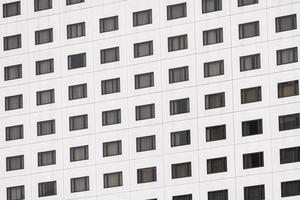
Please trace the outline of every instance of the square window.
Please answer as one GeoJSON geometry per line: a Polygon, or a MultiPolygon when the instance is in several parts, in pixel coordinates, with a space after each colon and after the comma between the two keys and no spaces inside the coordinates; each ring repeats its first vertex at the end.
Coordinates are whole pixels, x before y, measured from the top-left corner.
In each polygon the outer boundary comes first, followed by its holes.
{"type": "Polygon", "coordinates": [[[154,150],[156,149],[156,139],[155,135],[150,135],[152,136],[148,136],[140,137],[136,138],[136,151],[139,152],[154,150]]]}
{"type": "Polygon", "coordinates": [[[85,115],[81,115],[69,117],[69,131],[74,131],[78,130],[87,129],[88,127],[88,116],[86,113],[85,115]]]}
{"type": "Polygon", "coordinates": [[[17,64],[19,65],[8,66],[4,67],[4,79],[5,81],[18,79],[21,78],[22,78],[22,64],[17,64]]]}
{"type": "Polygon", "coordinates": [[[244,200],[264,200],[265,198],[265,189],[264,185],[258,185],[254,186],[250,186],[244,187],[244,200]]]}
{"type": "Polygon", "coordinates": [[[190,107],[189,98],[185,98],[183,99],[171,100],[170,103],[170,115],[174,115],[188,113],[190,112],[190,107]]]}
{"type": "Polygon", "coordinates": [[[189,80],[189,67],[187,66],[183,66],[185,67],[180,67],[169,69],[169,82],[170,84],[175,83],[187,81],[189,80]]]}
{"type": "Polygon", "coordinates": [[[241,104],[245,104],[250,103],[262,101],[261,88],[261,86],[257,87],[255,87],[249,88],[241,89],[241,104]]]}
{"type": "Polygon", "coordinates": [[[14,109],[19,109],[23,108],[23,95],[21,94],[19,95],[17,95],[5,97],[5,111],[16,110],[14,109]]]}
{"type": "Polygon", "coordinates": [[[253,153],[243,154],[243,169],[248,169],[253,168],[264,167],[264,153],[262,152],[257,152],[253,153]]]}
{"type": "Polygon", "coordinates": [[[276,33],[281,32],[297,29],[297,15],[295,14],[291,14],[293,15],[290,15],[278,17],[275,18],[276,28],[276,33]]]}
{"type": "Polygon", "coordinates": [[[55,72],[54,71],[54,59],[53,58],[49,59],[36,61],[36,75],[41,75],[51,73],[55,72]]]}
{"type": "Polygon", "coordinates": [[[187,195],[182,195],[174,196],[173,195],[172,200],[192,200],[192,194],[185,194],[187,195]]]}
{"type": "Polygon", "coordinates": [[[208,200],[228,200],[228,191],[226,188],[226,190],[210,191],[208,193],[208,200]]]}
{"type": "Polygon", "coordinates": [[[171,132],[171,147],[175,147],[180,146],[189,145],[191,143],[190,134],[190,130],[185,130],[181,131],[171,132]]]}
{"type": "Polygon", "coordinates": [[[205,109],[207,109],[205,110],[218,108],[225,107],[225,93],[223,92],[219,93],[217,93],[205,95],[205,109]]]}
{"type": "Polygon", "coordinates": [[[36,100],[37,106],[44,105],[48,104],[55,103],[55,90],[53,89],[48,90],[40,91],[36,92],[36,100]]]}
{"type": "Polygon", "coordinates": [[[207,174],[212,174],[216,173],[227,172],[227,157],[219,157],[221,158],[208,159],[207,162],[207,174]]]}
{"type": "Polygon", "coordinates": [[[69,95],[69,100],[74,100],[78,99],[87,98],[87,85],[86,83],[84,84],[73,85],[68,87],[69,95]]]}
{"type": "Polygon", "coordinates": [[[89,191],[89,177],[87,176],[85,177],[83,177],[71,178],[71,193],[87,191],[89,191]]]}
{"type": "Polygon", "coordinates": [[[116,109],[114,110],[106,111],[102,112],[102,126],[112,125],[121,123],[121,109],[116,109]]]}
{"type": "Polygon", "coordinates": [[[24,169],[24,155],[17,155],[19,156],[7,157],[6,158],[6,171],[10,171],[24,169]]]}
{"type": "Polygon", "coordinates": [[[52,165],[56,164],[56,150],[50,150],[52,151],[38,152],[38,167],[52,165]]]}
{"type": "Polygon", "coordinates": [[[35,31],[35,45],[37,45],[53,42],[53,30],[51,27],[50,29],[46,29],[37,31],[35,31]]]}
{"type": "Polygon", "coordinates": [[[6,136],[6,141],[16,140],[21,139],[23,139],[23,134],[24,128],[22,123],[21,125],[17,125],[11,126],[5,128],[6,136]]]}
{"type": "Polygon", "coordinates": [[[186,17],[187,16],[187,12],[186,3],[178,3],[180,4],[176,4],[167,6],[167,20],[172,20],[186,17]]]}
{"type": "Polygon", "coordinates": [[[153,55],[153,41],[145,41],[147,42],[135,43],[134,46],[134,58],[137,58],[147,56],[153,55]]]}
{"type": "Polygon", "coordinates": [[[145,10],[136,12],[133,13],[133,27],[145,25],[150,24],[152,24],[152,9],[147,9],[149,10],[145,10]]]}
{"type": "Polygon", "coordinates": [[[100,33],[102,33],[114,31],[119,29],[118,20],[118,16],[114,16],[110,17],[102,18],[99,20],[100,24],[100,33]]]}
{"type": "Polygon", "coordinates": [[[216,29],[215,29],[203,31],[203,44],[204,46],[211,45],[219,43],[223,43],[223,28],[218,28],[216,29]]]}
{"type": "Polygon", "coordinates": [[[120,78],[113,78],[115,79],[103,80],[101,82],[101,94],[104,95],[116,93],[120,92],[120,78]]]}
{"type": "Polygon", "coordinates": [[[37,135],[40,136],[46,135],[55,134],[55,120],[53,119],[51,120],[41,121],[37,122],[37,135]]]}
{"type": "Polygon", "coordinates": [[[280,164],[286,164],[291,163],[300,162],[300,146],[296,146],[298,147],[292,147],[281,149],[280,150],[280,164]]]}
{"type": "Polygon", "coordinates": [[[219,125],[215,126],[206,127],[206,142],[210,142],[215,141],[222,140],[226,139],[226,126],[224,123],[223,125],[219,125]]]}
{"type": "Polygon", "coordinates": [[[259,36],[260,34],[259,25],[259,21],[254,21],[256,22],[252,22],[241,24],[239,24],[239,39],[244,39],[252,37],[259,36]]]}
{"type": "Polygon", "coordinates": [[[300,194],[300,180],[292,180],[294,181],[281,182],[281,197],[286,197],[299,196],[300,194]]]}
{"type": "Polygon", "coordinates": [[[251,136],[261,134],[263,134],[263,123],[262,119],[254,119],[256,120],[243,121],[242,124],[242,135],[243,137],[247,136],[251,136]]]}
{"type": "Polygon", "coordinates": [[[297,47],[292,47],[294,48],[290,48],[278,50],[276,51],[277,59],[277,65],[281,65],[293,63],[298,62],[298,52],[297,47]]]}
{"type": "Polygon", "coordinates": [[[85,2],[85,0],[66,0],[66,4],[67,6],[70,5],[81,3],[85,2]]]}
{"type": "Polygon", "coordinates": [[[78,53],[80,54],[69,55],[68,58],[68,68],[69,70],[74,69],[85,67],[86,67],[86,53],[78,53]]]}
{"type": "Polygon", "coordinates": [[[39,197],[43,197],[55,195],[57,194],[57,190],[56,181],[50,181],[48,182],[38,183],[38,195],[39,197]]]}
{"type": "Polygon", "coordinates": [[[277,84],[278,86],[278,98],[281,98],[295,96],[299,95],[299,85],[298,80],[293,80],[295,81],[291,81],[279,83],[277,84]]]}
{"type": "Polygon", "coordinates": [[[241,72],[246,71],[258,69],[262,68],[261,67],[261,63],[260,54],[253,54],[251,55],[241,56],[240,59],[240,70],[241,72]]]}
{"type": "Polygon", "coordinates": [[[217,76],[225,74],[224,73],[224,60],[217,60],[219,61],[215,61],[204,63],[204,78],[217,76]]]}
{"type": "Polygon", "coordinates": [[[202,11],[203,15],[204,13],[208,13],[222,10],[222,0],[202,0],[202,11]]]}
{"type": "Polygon", "coordinates": [[[107,157],[112,156],[121,155],[122,153],[122,141],[120,140],[116,141],[108,142],[103,143],[103,157],[107,157]]]}
{"type": "Polygon", "coordinates": [[[89,154],[88,145],[84,145],[86,146],[82,146],[72,147],[70,149],[70,162],[80,161],[84,160],[88,160],[89,158],[89,154]]]}
{"type": "Polygon", "coordinates": [[[119,60],[119,47],[112,47],[114,48],[103,49],[100,51],[101,57],[101,64],[109,63],[114,62],[120,61],[119,60]]]}
{"type": "Polygon", "coordinates": [[[5,18],[19,15],[21,14],[20,3],[21,5],[20,1],[15,1],[17,2],[14,2],[3,4],[3,18],[5,18]]]}
{"type": "Polygon", "coordinates": [[[154,73],[152,72],[147,73],[139,74],[135,75],[135,89],[141,89],[151,87],[155,86],[154,85],[154,73]]]}
{"type": "Polygon", "coordinates": [[[7,36],[3,38],[4,42],[4,51],[16,49],[21,48],[21,34],[16,34],[18,35],[7,36]]]}
{"type": "Polygon", "coordinates": [[[156,175],[156,167],[151,167],[147,168],[137,169],[137,183],[139,184],[144,183],[155,182],[157,178],[156,175]]]}
{"type": "Polygon", "coordinates": [[[295,114],[291,114],[279,116],[278,121],[279,119],[279,131],[283,131],[296,129],[300,128],[300,113],[293,113],[295,114]]]}
{"type": "Polygon", "coordinates": [[[17,186],[9,187],[6,189],[7,193],[7,200],[21,200],[25,199],[25,190],[24,185],[19,185],[21,186],[17,186]]]}
{"type": "Polygon", "coordinates": [[[149,119],[154,118],[155,118],[155,104],[148,104],[146,105],[136,106],[136,121],[149,119]]]}
{"type": "Polygon", "coordinates": [[[172,173],[172,179],[182,178],[191,177],[192,175],[191,166],[191,162],[187,162],[183,163],[173,164],[171,165],[172,173]]]}
{"type": "Polygon", "coordinates": [[[123,177],[122,172],[113,172],[115,173],[111,173],[103,174],[104,186],[104,188],[109,188],[122,186],[123,184],[123,177]]]}
{"type": "Polygon", "coordinates": [[[76,37],[81,37],[85,36],[85,22],[81,22],[79,23],[71,24],[67,25],[67,39],[78,38],[76,37]]]}
{"type": "Polygon", "coordinates": [[[44,10],[51,9],[52,7],[52,0],[35,0],[34,3],[34,10],[35,12],[44,10]]]}
{"type": "Polygon", "coordinates": [[[258,2],[258,0],[238,0],[238,7],[240,7],[250,5],[257,4],[258,2]]]}
{"type": "Polygon", "coordinates": [[[183,35],[175,36],[172,37],[168,37],[168,52],[176,51],[181,50],[187,49],[188,47],[188,43],[187,34],[183,35]]]}

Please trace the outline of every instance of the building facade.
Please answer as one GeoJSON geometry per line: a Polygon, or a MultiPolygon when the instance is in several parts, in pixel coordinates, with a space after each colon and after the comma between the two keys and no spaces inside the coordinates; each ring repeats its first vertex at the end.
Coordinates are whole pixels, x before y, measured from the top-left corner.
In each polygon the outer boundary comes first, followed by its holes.
{"type": "Polygon", "coordinates": [[[0,200],[32,200],[46,199],[53,200],[240,200],[300,200],[300,103],[299,90],[300,66],[298,57],[300,42],[300,0],[44,0],[1,0],[0,7],[0,200]]]}

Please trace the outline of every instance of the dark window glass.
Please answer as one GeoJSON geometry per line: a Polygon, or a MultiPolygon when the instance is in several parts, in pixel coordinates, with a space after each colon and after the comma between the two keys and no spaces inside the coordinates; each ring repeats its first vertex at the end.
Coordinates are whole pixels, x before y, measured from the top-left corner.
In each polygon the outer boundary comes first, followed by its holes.
{"type": "Polygon", "coordinates": [[[24,155],[17,155],[19,156],[6,157],[6,171],[10,171],[24,169],[24,155]]]}
{"type": "Polygon", "coordinates": [[[16,125],[8,127],[5,128],[6,136],[6,141],[16,140],[18,139],[22,139],[23,137],[23,125],[16,125]]]}
{"type": "Polygon", "coordinates": [[[100,51],[101,57],[101,64],[109,63],[114,62],[120,61],[119,60],[119,47],[112,47],[114,48],[103,49],[100,51]]]}
{"type": "Polygon", "coordinates": [[[35,0],[34,3],[34,10],[35,12],[44,10],[51,9],[52,7],[52,0],[35,0]]]}
{"type": "Polygon", "coordinates": [[[85,22],[81,22],[79,23],[78,23],[67,25],[67,39],[69,39],[85,36],[85,22]]]}
{"type": "Polygon", "coordinates": [[[87,85],[86,83],[84,84],[73,85],[68,87],[69,93],[69,100],[73,100],[85,98],[87,97],[87,85]]]}
{"type": "Polygon", "coordinates": [[[151,182],[155,182],[157,178],[156,175],[156,167],[151,167],[147,168],[137,169],[137,182],[138,184],[151,182]]]}
{"type": "Polygon", "coordinates": [[[252,37],[259,36],[260,34],[259,25],[259,21],[254,21],[256,22],[252,22],[241,24],[239,24],[239,39],[243,39],[252,37]]]}
{"type": "Polygon", "coordinates": [[[101,81],[101,94],[104,95],[116,93],[120,92],[120,78],[116,78],[112,79],[106,80],[101,81]]]}
{"type": "Polygon", "coordinates": [[[118,109],[114,110],[106,111],[102,112],[102,126],[105,126],[110,125],[117,124],[121,123],[121,109],[118,109]]]}
{"type": "Polygon", "coordinates": [[[111,173],[103,174],[104,186],[104,188],[109,188],[122,186],[123,184],[123,177],[122,172],[113,172],[115,173],[111,173]]]}
{"type": "Polygon", "coordinates": [[[17,65],[9,66],[4,67],[4,79],[5,81],[17,79],[22,78],[22,65],[20,64],[17,65]]]}
{"type": "Polygon", "coordinates": [[[37,122],[37,135],[40,136],[46,135],[55,134],[55,120],[53,119],[51,120],[37,122]]]}
{"type": "Polygon", "coordinates": [[[133,25],[134,27],[139,26],[150,24],[152,23],[152,9],[147,9],[149,10],[145,10],[136,12],[133,13],[133,25]]]}
{"type": "Polygon", "coordinates": [[[181,146],[185,145],[189,145],[191,143],[190,138],[190,130],[185,130],[181,131],[171,132],[171,147],[181,146]]]}
{"type": "Polygon", "coordinates": [[[88,116],[86,113],[85,115],[81,115],[69,117],[69,131],[74,131],[78,130],[87,129],[88,127],[88,116]]]}
{"type": "Polygon", "coordinates": [[[82,146],[72,147],[70,149],[70,162],[80,161],[84,160],[88,160],[89,158],[89,154],[88,145],[84,145],[86,146],[82,146]]]}
{"type": "Polygon", "coordinates": [[[276,26],[276,33],[281,32],[297,29],[297,15],[295,14],[291,14],[293,15],[290,15],[278,17],[275,18],[276,26]]]}
{"type": "Polygon", "coordinates": [[[134,58],[142,57],[147,56],[153,55],[153,41],[145,41],[147,42],[135,43],[134,46],[134,58]]]}
{"type": "Polygon", "coordinates": [[[207,109],[205,110],[218,108],[225,107],[225,93],[223,92],[219,93],[217,93],[205,95],[205,109],[207,109]]]}
{"type": "Polygon", "coordinates": [[[24,108],[23,107],[23,95],[21,94],[22,95],[17,95],[5,97],[5,111],[13,110],[18,109],[24,108]]]}
{"type": "Polygon", "coordinates": [[[38,61],[36,61],[36,75],[40,75],[54,72],[54,59],[51,58],[51,59],[42,60],[38,61]]]}
{"type": "Polygon", "coordinates": [[[55,195],[57,194],[57,190],[56,181],[49,181],[51,182],[47,182],[39,183],[38,186],[39,193],[38,195],[39,197],[43,197],[55,195]]]}
{"type": "Polygon", "coordinates": [[[264,185],[258,185],[254,186],[250,186],[244,187],[244,200],[264,200],[265,198],[265,190],[264,185]]]}
{"type": "Polygon", "coordinates": [[[136,106],[136,121],[140,120],[144,120],[148,119],[155,118],[155,104],[148,104],[146,105],[136,106]]]}
{"type": "Polygon", "coordinates": [[[178,114],[189,113],[190,111],[189,98],[183,98],[185,99],[171,100],[170,103],[170,115],[174,115],[178,114]]]}
{"type": "Polygon", "coordinates": [[[218,43],[222,43],[223,41],[223,28],[217,28],[219,29],[215,29],[203,31],[203,44],[204,46],[209,45],[217,44],[218,43]]]}
{"type": "Polygon", "coordinates": [[[238,7],[240,7],[250,5],[259,3],[258,2],[258,0],[238,0],[238,7]]]}
{"type": "Polygon", "coordinates": [[[291,130],[300,128],[300,113],[293,113],[295,114],[291,114],[279,116],[279,131],[291,130]]]}
{"type": "Polygon", "coordinates": [[[217,11],[222,10],[222,0],[202,0],[202,13],[208,13],[217,11]]]}
{"type": "Polygon", "coordinates": [[[182,195],[174,196],[173,195],[172,200],[192,200],[192,194],[185,194],[187,195],[182,195]]]}
{"type": "Polygon", "coordinates": [[[86,177],[82,177],[72,178],[71,181],[71,193],[87,191],[89,191],[89,178],[87,175],[86,177]]]}
{"type": "Polygon", "coordinates": [[[262,68],[261,67],[260,54],[254,54],[250,55],[242,56],[240,58],[240,70],[241,72],[246,71],[258,69],[262,68]]]}
{"type": "Polygon", "coordinates": [[[181,67],[169,69],[169,82],[170,84],[175,83],[186,81],[190,80],[189,79],[189,70],[188,66],[183,66],[185,67],[181,67]]]}
{"type": "Polygon", "coordinates": [[[118,16],[115,16],[111,17],[103,18],[99,20],[100,22],[100,33],[103,33],[117,30],[119,29],[118,20],[118,16]]]}
{"type": "Polygon", "coordinates": [[[241,104],[245,104],[249,103],[258,102],[262,100],[261,89],[260,85],[259,87],[255,87],[249,88],[241,89],[241,104]]]}
{"type": "Polygon", "coordinates": [[[292,147],[281,149],[280,150],[280,164],[285,164],[289,163],[300,162],[300,146],[296,146],[298,147],[292,147]]]}
{"type": "Polygon", "coordinates": [[[292,180],[294,181],[281,182],[281,197],[287,197],[296,196],[300,195],[300,180],[292,180]]]}
{"type": "Polygon", "coordinates": [[[53,42],[53,30],[51,27],[50,29],[46,29],[37,31],[35,31],[35,45],[43,44],[53,42]]]}
{"type": "Polygon", "coordinates": [[[242,124],[242,135],[243,137],[248,136],[256,135],[261,134],[263,134],[263,123],[262,119],[254,119],[256,120],[243,121],[242,124]]]}
{"type": "Polygon", "coordinates": [[[68,69],[71,70],[69,69],[74,69],[84,67],[86,67],[86,53],[82,53],[78,54],[70,55],[68,57],[68,69]]]}
{"type": "Polygon", "coordinates": [[[21,48],[21,34],[16,35],[8,36],[7,36],[3,38],[4,42],[4,51],[16,49],[21,48]]]}
{"type": "Polygon", "coordinates": [[[219,157],[221,158],[208,159],[207,162],[207,174],[219,173],[223,172],[227,172],[227,157],[219,157]]]}
{"type": "Polygon", "coordinates": [[[21,14],[20,3],[20,1],[15,1],[17,2],[14,2],[3,4],[3,18],[9,17],[16,16],[21,14]]]}
{"type": "Polygon", "coordinates": [[[209,127],[206,127],[206,142],[210,142],[215,141],[222,140],[226,139],[226,125],[224,124],[222,125],[213,126],[209,127]]]}
{"type": "Polygon", "coordinates": [[[140,137],[136,138],[136,151],[139,152],[154,150],[156,149],[156,139],[155,135],[150,135],[152,136],[148,136],[140,137]]]}
{"type": "Polygon", "coordinates": [[[154,85],[154,73],[152,72],[147,73],[139,74],[135,75],[135,89],[140,89],[149,87],[153,87],[154,85]]]}
{"type": "Polygon", "coordinates": [[[22,185],[18,186],[8,187],[6,191],[7,191],[7,200],[21,200],[25,199],[25,190],[24,185],[22,185]]]}
{"type": "Polygon", "coordinates": [[[41,105],[50,104],[55,102],[55,90],[53,89],[48,90],[40,91],[36,92],[36,100],[37,106],[41,105]]]}
{"type": "Polygon", "coordinates": [[[50,150],[52,151],[38,152],[38,165],[39,167],[44,166],[52,165],[56,164],[56,150],[50,150]]]}
{"type": "Polygon", "coordinates": [[[191,177],[192,175],[191,166],[191,162],[187,162],[183,163],[173,164],[171,165],[172,173],[172,179],[180,178],[191,177]]]}
{"type": "Polygon", "coordinates": [[[226,188],[226,190],[210,191],[208,193],[208,200],[228,200],[228,191],[226,188]]]}
{"type": "Polygon", "coordinates": [[[243,154],[243,169],[255,168],[259,167],[263,167],[264,165],[264,153],[262,152],[257,152],[253,153],[243,154]]]}
{"type": "Polygon", "coordinates": [[[299,85],[298,80],[293,80],[295,81],[291,81],[279,83],[277,84],[278,86],[278,98],[282,98],[287,97],[299,95],[299,85]]]}
{"type": "Polygon", "coordinates": [[[116,141],[108,142],[103,143],[103,157],[107,157],[112,156],[121,155],[122,153],[122,141],[120,140],[116,141]]]}
{"type": "Polygon", "coordinates": [[[291,63],[298,62],[298,51],[297,47],[295,47],[291,48],[278,50],[276,51],[277,57],[277,65],[282,65],[291,63]]]}
{"type": "Polygon", "coordinates": [[[85,2],[85,0],[66,0],[66,5],[69,5],[81,3],[85,2]]]}
{"type": "Polygon", "coordinates": [[[219,61],[215,61],[204,63],[204,76],[205,78],[210,77],[212,77],[222,75],[224,74],[224,60],[217,60],[219,61]]]}
{"type": "Polygon", "coordinates": [[[188,48],[188,43],[187,34],[183,35],[182,35],[170,37],[168,39],[168,52],[176,51],[186,49],[188,48]]]}
{"type": "Polygon", "coordinates": [[[187,16],[187,12],[186,3],[178,3],[180,4],[176,4],[167,6],[167,20],[171,20],[185,17],[187,16]]]}

